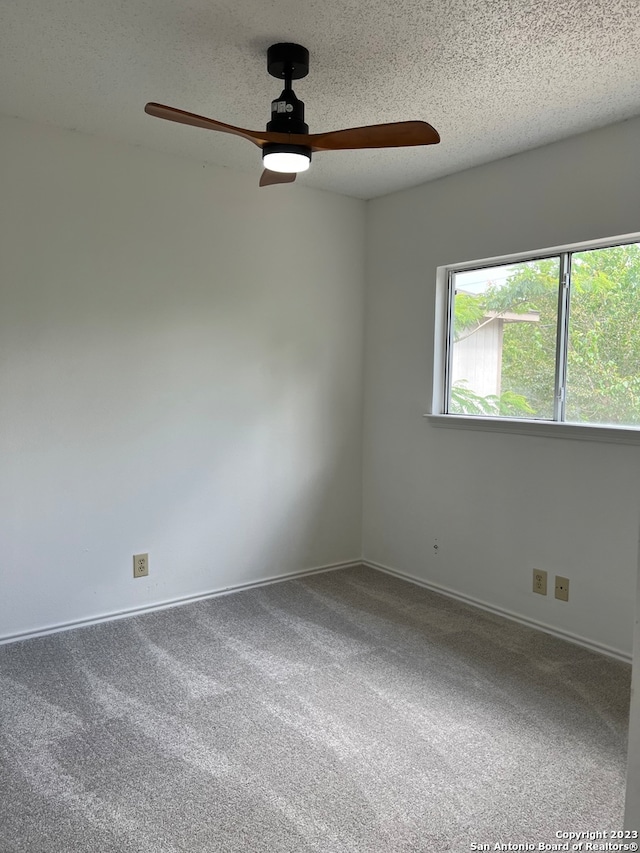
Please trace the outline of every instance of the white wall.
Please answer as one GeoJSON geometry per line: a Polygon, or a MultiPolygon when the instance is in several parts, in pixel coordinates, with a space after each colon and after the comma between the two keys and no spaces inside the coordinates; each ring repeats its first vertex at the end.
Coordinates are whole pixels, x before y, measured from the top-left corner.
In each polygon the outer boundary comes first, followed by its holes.
{"type": "Polygon", "coordinates": [[[521,435],[436,429],[422,417],[431,402],[436,266],[640,231],[640,120],[633,120],[373,201],[368,208],[368,270],[364,446],[364,557],[370,560],[630,656],[632,645],[640,508],[640,447],[521,435]],[[570,578],[571,601],[567,604],[531,593],[533,567],[570,578]]]}
{"type": "MultiPolygon", "coordinates": [[[[436,266],[640,231],[640,119],[636,119],[373,201],[368,208],[368,255],[365,368],[363,553],[367,559],[628,655],[632,652],[634,616],[640,609],[638,567],[638,526],[640,515],[640,447],[533,436],[436,429],[421,416],[431,402],[436,266]],[[533,566],[570,577],[570,603],[530,592],[533,566]]],[[[640,830],[640,630],[636,631],[628,761],[626,827],[640,830]]]]}
{"type": "Polygon", "coordinates": [[[360,557],[361,535],[361,422],[365,204],[359,201],[296,186],[258,189],[259,161],[254,175],[244,175],[85,136],[5,118],[0,121],[0,432],[0,637],[360,557]],[[150,552],[150,578],[132,580],[132,554],[150,552]]]}

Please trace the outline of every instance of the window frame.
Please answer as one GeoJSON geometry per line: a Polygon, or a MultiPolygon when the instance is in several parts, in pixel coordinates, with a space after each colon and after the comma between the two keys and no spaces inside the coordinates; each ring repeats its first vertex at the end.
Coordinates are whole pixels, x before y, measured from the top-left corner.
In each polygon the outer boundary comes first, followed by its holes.
{"type": "Polygon", "coordinates": [[[567,351],[570,319],[571,281],[571,262],[573,253],[616,247],[640,242],[640,232],[607,238],[564,245],[538,251],[524,252],[444,265],[436,269],[436,322],[434,338],[434,365],[431,410],[425,414],[432,426],[529,434],[640,445],[640,426],[599,425],[568,422],[564,420],[565,412],[567,369],[567,351]],[[451,332],[453,319],[455,290],[453,284],[454,274],[522,262],[550,259],[559,258],[559,272],[553,419],[540,419],[512,418],[501,416],[459,415],[447,412],[450,391],[453,341],[451,332]]]}

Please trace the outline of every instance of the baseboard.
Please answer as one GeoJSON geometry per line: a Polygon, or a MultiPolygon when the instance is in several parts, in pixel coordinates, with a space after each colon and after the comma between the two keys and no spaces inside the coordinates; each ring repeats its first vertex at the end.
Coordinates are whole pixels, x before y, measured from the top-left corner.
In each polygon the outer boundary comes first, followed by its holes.
{"type": "Polygon", "coordinates": [[[525,616],[499,607],[440,585],[363,558],[360,565],[400,578],[437,593],[473,606],[562,639],[629,664],[632,664],[632,655],[619,650],[543,623],[525,616]]]}
{"type": "Polygon", "coordinates": [[[89,626],[151,612],[158,611],[202,600],[228,595],[240,591],[341,569],[357,567],[362,566],[362,561],[358,559],[339,563],[331,564],[297,572],[273,576],[261,580],[248,582],[188,596],[181,597],[138,607],[124,609],[84,619],[74,620],[20,633],[0,637],[0,645],[23,640],[31,639],[77,628],[89,626]]]}
{"type": "Polygon", "coordinates": [[[549,625],[458,592],[454,590],[367,559],[359,559],[317,567],[293,573],[284,574],[173,599],[133,608],[124,609],[92,617],[47,626],[42,628],[0,637],[0,645],[49,635],[60,632],[130,617],[137,615],[166,609],[198,601],[227,595],[241,591],[305,577],[321,573],[362,566],[402,579],[435,592],[565,640],[629,664],[632,662],[632,655],[549,625]]]}

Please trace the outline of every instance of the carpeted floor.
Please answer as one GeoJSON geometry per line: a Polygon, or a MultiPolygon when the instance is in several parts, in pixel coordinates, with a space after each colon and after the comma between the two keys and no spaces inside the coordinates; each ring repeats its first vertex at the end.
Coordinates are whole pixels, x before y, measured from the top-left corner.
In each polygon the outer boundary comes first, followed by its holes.
{"type": "Polygon", "coordinates": [[[289,581],[158,612],[0,647],[0,850],[4,853],[201,853],[415,853],[466,852],[481,844],[558,842],[555,832],[622,828],[631,667],[368,569],[350,569],[289,581]]]}

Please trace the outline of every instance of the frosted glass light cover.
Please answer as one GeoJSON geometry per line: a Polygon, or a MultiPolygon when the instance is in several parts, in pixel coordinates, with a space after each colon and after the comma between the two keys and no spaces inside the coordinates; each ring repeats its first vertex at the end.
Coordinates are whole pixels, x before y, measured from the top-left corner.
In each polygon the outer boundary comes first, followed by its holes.
{"type": "Polygon", "coordinates": [[[274,152],[264,154],[263,159],[263,164],[265,168],[271,171],[283,173],[296,173],[305,171],[309,168],[310,158],[304,154],[289,152],[274,152]]]}

